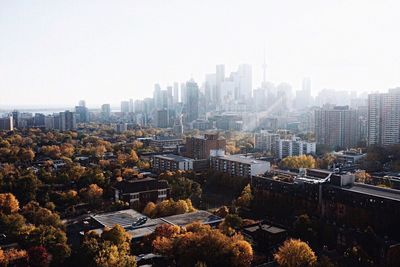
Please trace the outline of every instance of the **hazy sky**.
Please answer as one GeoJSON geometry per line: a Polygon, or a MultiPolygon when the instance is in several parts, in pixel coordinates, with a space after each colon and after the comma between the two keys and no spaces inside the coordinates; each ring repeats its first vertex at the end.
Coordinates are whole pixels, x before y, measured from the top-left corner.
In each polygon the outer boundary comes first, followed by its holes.
{"type": "Polygon", "coordinates": [[[140,98],[151,96],[154,83],[160,83],[163,87],[176,81],[182,82],[192,77],[199,83],[203,82],[205,74],[215,71],[215,65],[225,63],[228,71],[235,70],[240,63],[253,64],[254,85],[258,85],[262,77],[263,47],[267,50],[268,80],[276,83],[287,81],[297,90],[304,76],[311,76],[313,91],[328,88],[356,90],[362,91],[383,90],[400,85],[400,1],[370,0],[328,0],[262,0],[258,1],[210,0],[132,0],[128,1],[50,0],[46,1],[0,0],[0,106],[76,104],[79,99],[86,99],[89,106],[105,103],[117,103],[126,98],[140,98]]]}

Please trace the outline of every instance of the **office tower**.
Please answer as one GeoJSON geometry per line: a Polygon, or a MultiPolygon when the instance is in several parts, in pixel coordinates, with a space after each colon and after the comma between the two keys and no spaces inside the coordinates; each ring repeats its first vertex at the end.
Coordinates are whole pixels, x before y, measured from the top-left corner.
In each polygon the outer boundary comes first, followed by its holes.
{"type": "Polygon", "coordinates": [[[251,65],[247,64],[240,64],[238,70],[238,74],[240,83],[239,85],[239,89],[238,100],[249,99],[252,97],[252,69],[251,65]]]}
{"type": "Polygon", "coordinates": [[[324,106],[324,107],[315,111],[315,132],[317,144],[325,144],[335,149],[339,148],[344,149],[356,147],[359,141],[358,122],[357,110],[352,110],[347,106],[333,106],[335,107],[324,106]]]}
{"type": "Polygon", "coordinates": [[[186,99],[186,104],[187,122],[191,122],[195,120],[199,117],[199,89],[197,83],[193,81],[195,80],[191,80],[186,83],[186,95],[187,101],[186,99]]]}
{"type": "Polygon", "coordinates": [[[20,117],[20,112],[16,110],[15,109],[12,113],[13,122],[13,126],[17,128],[19,127],[18,125],[18,121],[20,117]]]}
{"type": "Polygon", "coordinates": [[[385,145],[400,144],[400,88],[396,88],[388,90],[388,93],[380,93],[370,94],[368,97],[368,137],[367,141],[368,145],[385,145]]]}
{"type": "Polygon", "coordinates": [[[86,101],[84,100],[80,100],[78,104],[80,107],[86,107],[86,101]]]}
{"type": "Polygon", "coordinates": [[[8,116],[10,117],[0,118],[0,131],[12,131],[14,129],[13,124],[13,118],[12,116],[8,116]]]}
{"type": "Polygon", "coordinates": [[[220,92],[221,88],[221,84],[225,79],[225,66],[222,64],[216,66],[216,78],[215,76],[216,82],[215,100],[218,104],[219,101],[221,101],[221,96],[220,92]]]}
{"type": "Polygon", "coordinates": [[[173,98],[173,87],[171,86],[167,86],[167,89],[163,92],[165,92],[165,100],[164,100],[166,104],[163,105],[164,108],[171,109],[173,106],[174,101],[173,98]]]}
{"type": "Polygon", "coordinates": [[[75,111],[77,118],[77,122],[81,123],[85,123],[89,121],[89,112],[87,107],[83,106],[80,105],[75,107],[75,111]]]}
{"type": "Polygon", "coordinates": [[[185,148],[186,146],[185,156],[195,159],[209,159],[211,150],[220,150],[225,152],[226,140],[217,133],[215,134],[206,134],[200,137],[186,137],[186,143],[185,148]]]}
{"type": "Polygon", "coordinates": [[[168,109],[169,107],[169,100],[168,91],[166,90],[161,90],[160,93],[159,106],[156,106],[157,109],[168,109]]]}
{"type": "Polygon", "coordinates": [[[59,115],[59,130],[62,131],[66,131],[75,130],[76,128],[76,119],[75,114],[74,112],[66,111],[64,112],[60,112],[59,115]]]}
{"type": "Polygon", "coordinates": [[[154,105],[156,109],[158,109],[162,107],[161,104],[161,88],[159,84],[155,84],[154,86],[153,97],[154,105]]]}
{"type": "Polygon", "coordinates": [[[217,101],[216,88],[216,74],[214,73],[210,74],[206,74],[205,79],[205,85],[204,83],[205,89],[205,94],[207,101],[214,103],[217,101]]]}
{"type": "Polygon", "coordinates": [[[161,128],[168,128],[169,126],[169,114],[167,109],[160,109],[162,110],[157,110],[156,115],[156,127],[161,128]]]}
{"type": "Polygon", "coordinates": [[[129,102],[129,111],[130,113],[134,112],[134,103],[133,99],[130,99],[129,102]]]}
{"type": "Polygon", "coordinates": [[[121,112],[124,113],[129,113],[129,101],[122,101],[121,104],[121,112]]]}
{"type": "Polygon", "coordinates": [[[292,88],[290,84],[286,83],[280,83],[277,87],[277,98],[280,99],[281,103],[282,103],[281,107],[281,111],[287,111],[292,109],[292,88]]]}
{"type": "Polygon", "coordinates": [[[174,82],[173,89],[173,103],[175,104],[179,102],[179,84],[176,82],[174,82]]]}
{"type": "Polygon", "coordinates": [[[104,119],[109,119],[111,114],[111,109],[110,104],[103,104],[101,107],[101,117],[104,119]]]}
{"type": "Polygon", "coordinates": [[[302,82],[302,89],[297,91],[296,90],[296,94],[295,105],[297,109],[303,109],[308,107],[312,105],[311,86],[311,82],[310,78],[304,78],[302,82]]]}
{"type": "Polygon", "coordinates": [[[187,101],[186,90],[186,85],[185,83],[181,83],[181,93],[180,95],[181,99],[180,99],[183,104],[187,104],[186,101],[187,101]]]}

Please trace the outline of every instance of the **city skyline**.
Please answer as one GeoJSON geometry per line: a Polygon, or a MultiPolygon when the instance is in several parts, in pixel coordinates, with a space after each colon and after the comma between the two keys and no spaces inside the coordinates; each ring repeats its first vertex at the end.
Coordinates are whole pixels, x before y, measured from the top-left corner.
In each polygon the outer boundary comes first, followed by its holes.
{"type": "Polygon", "coordinates": [[[163,88],[176,82],[185,82],[192,78],[201,85],[206,74],[213,70],[216,64],[225,64],[228,72],[235,69],[239,64],[246,63],[253,65],[253,90],[261,83],[263,76],[264,51],[266,51],[267,79],[275,83],[288,82],[296,89],[300,88],[303,77],[311,77],[313,92],[327,88],[358,91],[382,91],[399,86],[400,54],[397,48],[400,44],[396,27],[400,22],[396,12],[400,4],[394,0],[377,3],[362,1],[321,3],[317,1],[255,1],[251,4],[227,1],[190,3],[183,1],[169,1],[168,3],[157,1],[136,2],[126,1],[110,4],[105,1],[67,3],[59,1],[44,1],[39,4],[32,4],[27,1],[17,2],[1,1],[0,16],[0,31],[3,37],[0,47],[0,85],[3,95],[0,99],[0,105],[63,104],[74,105],[78,99],[89,99],[92,104],[118,103],[125,98],[139,99],[151,96],[154,83],[160,83],[163,88]]]}

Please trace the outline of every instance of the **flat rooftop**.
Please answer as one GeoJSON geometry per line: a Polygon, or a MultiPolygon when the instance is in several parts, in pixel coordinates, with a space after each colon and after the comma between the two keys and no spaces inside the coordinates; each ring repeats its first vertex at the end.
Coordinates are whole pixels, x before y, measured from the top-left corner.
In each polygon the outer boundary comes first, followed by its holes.
{"type": "Polygon", "coordinates": [[[165,154],[161,155],[155,155],[155,157],[161,158],[167,160],[172,160],[180,162],[184,162],[193,161],[193,159],[177,155],[173,154],[165,154]]]}
{"type": "MultiPolygon", "coordinates": [[[[222,221],[221,218],[207,211],[202,210],[198,210],[190,213],[175,215],[152,219],[148,218],[146,223],[134,227],[132,225],[139,217],[146,217],[138,212],[132,209],[118,211],[106,213],[92,216],[91,217],[105,227],[111,228],[117,224],[118,224],[125,228],[127,232],[131,234],[134,238],[138,238],[153,233],[156,227],[162,224],[168,224],[182,226],[189,224],[193,222],[199,222],[206,224],[218,223],[222,221]]],[[[102,232],[101,228],[92,230],[98,233],[102,232]]]]}
{"type": "Polygon", "coordinates": [[[396,201],[400,201],[400,190],[391,189],[378,187],[377,186],[355,183],[352,187],[348,188],[343,188],[343,190],[345,190],[362,194],[365,194],[377,197],[394,200],[396,201]]]}
{"type": "Polygon", "coordinates": [[[282,233],[286,232],[286,230],[278,227],[266,224],[262,224],[261,227],[258,225],[251,226],[249,227],[245,227],[245,230],[249,232],[255,232],[260,229],[264,231],[266,231],[272,234],[275,234],[282,233]]]}
{"type": "Polygon", "coordinates": [[[224,159],[226,160],[238,162],[246,164],[266,164],[270,162],[265,161],[257,160],[252,157],[243,155],[244,154],[238,154],[236,155],[232,155],[216,156],[216,158],[224,159]]]}
{"type": "Polygon", "coordinates": [[[105,227],[109,227],[111,228],[117,224],[121,225],[122,227],[126,227],[131,226],[133,222],[134,222],[139,218],[145,216],[140,213],[132,209],[126,209],[128,210],[123,210],[119,211],[106,213],[92,216],[92,218],[98,222],[105,227]]]}

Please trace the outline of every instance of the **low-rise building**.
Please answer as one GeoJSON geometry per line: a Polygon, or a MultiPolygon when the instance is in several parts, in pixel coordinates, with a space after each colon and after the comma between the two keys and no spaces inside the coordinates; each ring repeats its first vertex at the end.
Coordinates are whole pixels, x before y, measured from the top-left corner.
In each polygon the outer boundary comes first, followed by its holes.
{"type": "Polygon", "coordinates": [[[154,139],[150,140],[149,144],[150,146],[162,149],[165,148],[170,148],[174,147],[174,148],[184,143],[182,138],[178,138],[174,136],[156,136],[154,139]]]}
{"type": "Polygon", "coordinates": [[[211,156],[210,165],[211,169],[219,172],[226,173],[232,176],[239,176],[251,178],[252,176],[257,175],[263,174],[270,170],[270,163],[266,161],[257,160],[251,157],[243,155],[218,155],[214,156],[211,156]]]}
{"type": "Polygon", "coordinates": [[[171,154],[165,154],[163,155],[155,155],[153,158],[153,168],[154,172],[159,173],[167,171],[176,171],[180,170],[184,171],[193,170],[193,164],[194,160],[190,158],[187,158],[182,156],[171,154]]]}
{"type": "Polygon", "coordinates": [[[210,133],[203,136],[190,137],[186,138],[186,142],[185,149],[186,147],[185,156],[190,158],[197,159],[209,159],[211,150],[221,150],[225,151],[226,142],[225,138],[221,136],[217,133],[210,133]]]}
{"type": "Polygon", "coordinates": [[[153,202],[156,203],[164,200],[169,198],[170,192],[170,188],[167,181],[163,180],[159,180],[152,178],[148,177],[146,178],[130,180],[124,180],[117,183],[114,187],[114,192],[115,200],[121,200],[129,203],[131,207],[141,209],[149,202],[153,202]]]}

